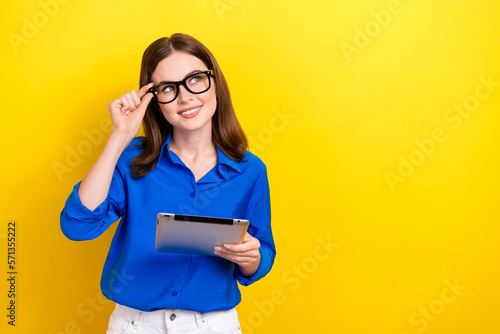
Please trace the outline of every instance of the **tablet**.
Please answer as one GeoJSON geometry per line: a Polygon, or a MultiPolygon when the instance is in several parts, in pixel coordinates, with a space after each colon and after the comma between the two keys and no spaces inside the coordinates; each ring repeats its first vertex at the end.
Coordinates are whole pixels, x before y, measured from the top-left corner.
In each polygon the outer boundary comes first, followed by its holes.
{"type": "Polygon", "coordinates": [[[159,251],[164,252],[215,256],[214,251],[215,245],[222,245],[228,243],[241,243],[245,235],[250,222],[244,219],[233,219],[213,217],[186,215],[166,213],[158,213],[157,220],[155,248],[159,251]]]}

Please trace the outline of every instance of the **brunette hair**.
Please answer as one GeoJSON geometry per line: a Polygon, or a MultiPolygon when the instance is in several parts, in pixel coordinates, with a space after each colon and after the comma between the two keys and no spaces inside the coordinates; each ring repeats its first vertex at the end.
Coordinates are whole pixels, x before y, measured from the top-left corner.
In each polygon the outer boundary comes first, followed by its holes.
{"type": "MultiPolygon", "coordinates": [[[[223,74],[216,60],[210,51],[200,42],[189,35],[177,33],[169,37],[161,38],[152,43],[144,52],[142,60],[140,76],[140,88],[151,82],[151,77],[159,62],[169,56],[175,51],[183,52],[194,56],[201,60],[209,69],[213,70],[215,83],[217,107],[212,119],[212,140],[227,156],[236,161],[240,161],[244,156],[248,147],[248,141],[234,111],[228,86],[223,74]]],[[[132,176],[138,178],[144,176],[155,167],[160,155],[161,148],[169,134],[173,131],[173,127],[165,118],[161,112],[158,102],[154,98],[148,106],[143,121],[145,136],[139,146],[143,151],[134,158],[131,164],[132,176]]]]}

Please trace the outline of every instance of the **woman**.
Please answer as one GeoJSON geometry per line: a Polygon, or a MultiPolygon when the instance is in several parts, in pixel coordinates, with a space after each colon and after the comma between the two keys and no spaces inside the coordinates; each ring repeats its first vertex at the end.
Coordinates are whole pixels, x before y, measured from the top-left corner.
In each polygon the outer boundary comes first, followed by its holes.
{"type": "Polygon", "coordinates": [[[154,42],[146,49],[142,60],[139,92],[131,91],[108,105],[114,127],[103,151],[84,179],[74,187],[61,215],[61,230],[71,240],[86,240],[96,238],[121,217],[103,269],[101,288],[104,295],[118,304],[109,321],[108,333],[164,333],[172,327],[183,333],[241,333],[235,307],[241,300],[238,284],[249,285],[263,277],[270,271],[274,261],[275,249],[270,222],[270,199],[266,169],[261,160],[247,150],[247,141],[233,110],[228,87],[218,63],[208,49],[194,38],[183,34],[175,34],[168,38],[162,38],[154,42]],[[157,252],[154,247],[157,216],[159,212],[247,219],[251,222],[243,242],[214,247],[214,257],[157,252]],[[145,137],[134,138],[143,122],[145,137]]]}

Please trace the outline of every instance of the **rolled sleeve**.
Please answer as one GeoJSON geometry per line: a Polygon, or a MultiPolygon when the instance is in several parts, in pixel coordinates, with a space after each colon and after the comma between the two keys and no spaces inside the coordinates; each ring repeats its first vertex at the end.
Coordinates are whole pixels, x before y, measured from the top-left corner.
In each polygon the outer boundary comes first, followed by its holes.
{"type": "Polygon", "coordinates": [[[78,194],[78,190],[81,182],[75,185],[71,193],[66,202],[60,217],[60,224],[61,230],[66,237],[71,240],[90,240],[98,237],[123,215],[124,199],[119,173],[115,171],[108,196],[98,207],[93,210],[89,209],[83,205],[78,194]]]}
{"type": "Polygon", "coordinates": [[[261,257],[261,261],[259,267],[255,273],[251,276],[246,276],[240,271],[237,266],[236,273],[236,278],[241,285],[247,286],[259,280],[265,276],[269,273],[272,267],[274,262],[275,254],[272,250],[267,247],[261,247],[260,249],[261,257]]]}

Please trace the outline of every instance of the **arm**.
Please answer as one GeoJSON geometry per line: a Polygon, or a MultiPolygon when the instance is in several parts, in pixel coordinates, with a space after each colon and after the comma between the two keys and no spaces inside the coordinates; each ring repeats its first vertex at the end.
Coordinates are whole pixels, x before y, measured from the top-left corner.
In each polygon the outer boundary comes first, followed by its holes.
{"type": "Polygon", "coordinates": [[[110,135],[103,151],[80,184],[78,194],[83,205],[92,211],[107,198],[113,174],[117,161],[121,154],[138,132],[147,107],[152,98],[152,94],[147,94],[147,90],[152,84],[142,87],[138,92],[132,91],[124,95],[118,99],[110,103],[109,108],[113,124],[113,130],[110,135]]]}
{"type": "Polygon", "coordinates": [[[114,127],[103,151],[82,182],[77,184],[66,202],[65,207],[61,214],[60,222],[62,231],[70,240],[87,240],[95,238],[101,234],[123,214],[125,195],[123,189],[123,179],[119,169],[115,168],[119,157],[138,131],[147,106],[152,97],[147,91],[149,85],[144,87],[138,92],[133,91],[110,103],[109,107],[114,127]]]}
{"type": "Polygon", "coordinates": [[[233,244],[216,247],[215,254],[227,259],[237,264],[236,276],[241,285],[249,285],[263,277],[270,271],[273,264],[276,252],[271,227],[270,199],[269,186],[265,167],[262,163],[262,168],[255,185],[247,211],[246,218],[251,221],[247,234],[241,244],[233,244]]]}

